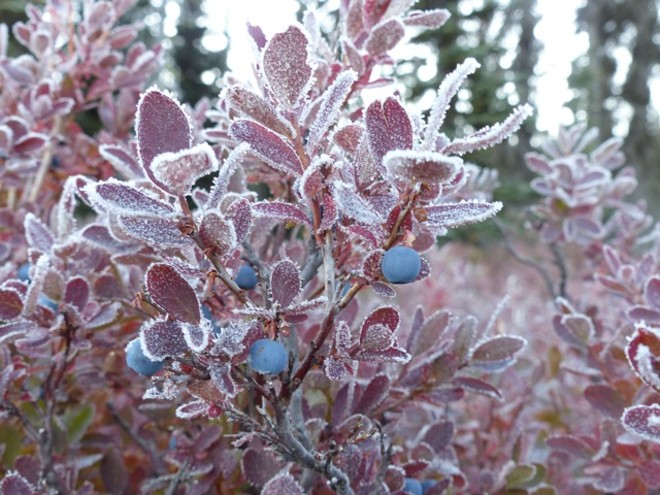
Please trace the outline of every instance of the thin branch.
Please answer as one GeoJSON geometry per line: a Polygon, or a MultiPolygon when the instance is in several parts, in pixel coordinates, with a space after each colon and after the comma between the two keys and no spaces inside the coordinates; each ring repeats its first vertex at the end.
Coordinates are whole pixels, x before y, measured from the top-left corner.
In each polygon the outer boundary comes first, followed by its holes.
{"type": "Polygon", "coordinates": [[[562,298],[566,298],[566,286],[568,275],[565,260],[562,252],[559,247],[556,243],[551,243],[550,248],[554,257],[554,261],[559,271],[560,278],[559,285],[559,294],[562,298]]]}

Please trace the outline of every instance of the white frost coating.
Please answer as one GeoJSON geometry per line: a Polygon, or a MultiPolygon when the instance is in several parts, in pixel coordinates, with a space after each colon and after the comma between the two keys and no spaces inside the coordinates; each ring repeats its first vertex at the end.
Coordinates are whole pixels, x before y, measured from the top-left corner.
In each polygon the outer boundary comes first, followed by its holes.
{"type": "MultiPolygon", "coordinates": [[[[189,136],[189,143],[192,143],[193,139],[192,129],[194,128],[190,115],[185,111],[180,101],[167,89],[161,89],[156,85],[154,84],[141,94],[138,103],[134,122],[137,127],[140,120],[140,110],[144,99],[150,92],[157,92],[162,94],[177,104],[182,113],[184,114],[188,122],[189,136]]],[[[137,142],[138,152],[138,157],[141,156],[139,138],[137,142]]],[[[142,56],[151,55],[146,53],[142,56]]]]}
{"type": "Polygon", "coordinates": [[[190,189],[198,179],[218,169],[218,161],[214,151],[208,143],[202,143],[191,148],[178,151],[161,153],[154,158],[151,163],[151,170],[157,180],[168,186],[169,191],[182,196],[190,193],[190,189]]]}
{"type": "Polygon", "coordinates": [[[211,325],[209,321],[205,319],[201,319],[199,325],[197,325],[186,323],[180,323],[184,339],[186,343],[193,352],[202,352],[207,347],[211,330],[211,325]]]}
{"type": "Polygon", "coordinates": [[[308,140],[308,145],[310,149],[314,148],[325,133],[337,120],[341,107],[347,97],[350,93],[353,83],[357,80],[358,76],[356,72],[352,70],[347,70],[339,75],[333,83],[330,88],[325,91],[322,102],[314,123],[311,128],[308,140]]]}
{"type": "Polygon", "coordinates": [[[410,180],[437,183],[445,183],[451,181],[461,169],[463,165],[462,159],[431,151],[403,150],[391,150],[383,157],[383,162],[391,176],[410,180]]]}
{"type": "Polygon", "coordinates": [[[93,207],[99,207],[103,211],[117,215],[127,214],[131,215],[142,214],[152,214],[161,217],[173,216],[175,213],[173,208],[168,204],[158,199],[147,194],[147,191],[143,189],[139,190],[130,185],[126,182],[120,181],[114,178],[109,178],[108,180],[95,183],[89,183],[84,186],[83,191],[88,195],[93,207]],[[105,197],[98,190],[104,190],[105,197]]]}
{"type": "Polygon", "coordinates": [[[198,417],[207,413],[208,407],[205,401],[198,399],[187,403],[180,406],[176,409],[175,413],[178,418],[185,419],[190,419],[198,417]]]}
{"type": "Polygon", "coordinates": [[[444,78],[438,90],[436,98],[432,106],[424,136],[422,147],[423,150],[433,150],[438,130],[443,123],[449,106],[449,102],[457,92],[464,80],[481,66],[474,58],[468,58],[453,71],[444,78]]]}
{"type": "Polygon", "coordinates": [[[621,421],[625,429],[629,432],[645,440],[660,444],[660,404],[653,404],[649,406],[638,405],[626,408],[622,414],[621,421]],[[640,415],[644,416],[645,411],[649,413],[645,417],[634,417],[640,415]]]}
{"type": "Polygon", "coordinates": [[[30,271],[31,282],[28,287],[23,303],[23,315],[29,315],[33,313],[38,304],[39,296],[42,292],[44,281],[50,265],[50,258],[46,255],[42,255],[32,267],[30,271]]]}
{"type": "Polygon", "coordinates": [[[245,349],[244,340],[250,328],[248,324],[231,322],[227,326],[223,327],[216,338],[216,344],[223,353],[231,357],[238,355],[245,349]]]}
{"type": "Polygon", "coordinates": [[[502,122],[479,130],[471,135],[461,139],[457,139],[441,150],[443,153],[463,155],[463,154],[493,146],[505,140],[517,131],[525,120],[533,114],[533,108],[528,103],[515,108],[511,114],[502,122]]]}
{"type": "Polygon", "coordinates": [[[428,217],[425,223],[432,228],[439,228],[443,229],[455,227],[471,223],[481,222],[497,214],[503,207],[502,203],[498,201],[492,202],[487,202],[470,200],[457,203],[434,205],[427,208],[428,217]]]}
{"type": "Polygon", "coordinates": [[[249,143],[243,142],[233,149],[219,168],[219,173],[215,180],[206,205],[204,209],[210,209],[218,207],[226,192],[231,178],[237,168],[251,149],[249,143]]]}
{"type": "Polygon", "coordinates": [[[336,181],[332,185],[333,196],[341,213],[359,222],[370,225],[383,223],[384,219],[374,211],[367,201],[362,198],[358,193],[355,188],[343,182],[336,181]]]}
{"type": "Polygon", "coordinates": [[[64,185],[60,199],[58,202],[56,212],[56,220],[55,231],[57,239],[64,239],[70,236],[76,228],[77,223],[72,211],[75,206],[75,194],[77,190],[76,182],[77,176],[68,177],[64,185]]]}
{"type": "Polygon", "coordinates": [[[654,365],[655,357],[648,346],[641,344],[639,344],[635,357],[640,377],[645,382],[651,387],[656,390],[660,390],[660,377],[655,369],[654,365]]]}

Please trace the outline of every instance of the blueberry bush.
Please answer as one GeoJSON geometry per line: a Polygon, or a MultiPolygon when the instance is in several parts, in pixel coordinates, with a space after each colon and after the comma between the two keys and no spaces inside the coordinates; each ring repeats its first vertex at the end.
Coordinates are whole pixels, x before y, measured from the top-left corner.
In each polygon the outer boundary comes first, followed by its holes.
{"type": "Polygon", "coordinates": [[[657,227],[642,203],[628,200],[638,182],[621,153],[619,138],[596,144],[593,133],[579,126],[564,130],[527,158],[538,200],[523,211],[497,216],[504,205],[492,198],[498,174],[464,160],[467,154],[495,146],[514,134],[533,109],[523,104],[498,124],[450,139],[441,131],[446,112],[463,83],[480,65],[470,58],[446,75],[426,116],[413,113],[399,97],[387,69],[397,62],[390,53],[410,33],[439,28],[450,18],[446,10],[411,11],[411,0],[342,0],[334,35],[323,32],[317,10],[308,7],[301,22],[268,38],[258,26],[249,26],[256,83],[251,86],[226,73],[219,101],[188,106],[148,82],[160,68],[162,49],[137,42],[137,26],[121,23],[133,0],[75,2],[47,0],[43,7],[27,6],[28,21],[11,26],[11,35],[26,51],[15,58],[7,54],[10,27],[0,23],[0,491],[4,494],[347,494],[642,494],[660,491],[660,283],[657,227]],[[503,240],[484,249],[455,242],[436,243],[452,229],[483,221],[496,222],[503,240]],[[102,127],[92,132],[80,123],[91,111],[102,127]],[[392,88],[388,98],[368,99],[371,88],[392,88]]]}

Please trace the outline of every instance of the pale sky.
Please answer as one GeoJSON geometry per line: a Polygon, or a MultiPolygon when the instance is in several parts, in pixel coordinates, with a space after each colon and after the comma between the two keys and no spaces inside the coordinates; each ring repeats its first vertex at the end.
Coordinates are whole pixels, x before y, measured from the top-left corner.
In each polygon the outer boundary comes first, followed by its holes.
{"type": "MultiPolygon", "coordinates": [[[[539,131],[555,134],[560,125],[570,125],[573,121],[572,113],[562,107],[571,97],[567,81],[573,59],[586,50],[588,41],[585,35],[579,36],[575,35],[575,10],[582,0],[538,0],[538,8],[541,18],[540,22],[536,29],[536,35],[543,43],[545,47],[538,67],[540,71],[537,90],[540,96],[535,103],[538,109],[537,124],[539,131]]],[[[225,25],[232,41],[228,59],[228,63],[233,72],[242,79],[251,77],[252,48],[245,27],[247,22],[260,26],[268,36],[286,29],[290,22],[294,22],[297,3],[293,0],[240,0],[236,1],[214,0],[207,0],[206,5],[213,26],[221,32],[225,25]]],[[[214,41],[219,44],[223,42],[220,37],[214,41]]]]}

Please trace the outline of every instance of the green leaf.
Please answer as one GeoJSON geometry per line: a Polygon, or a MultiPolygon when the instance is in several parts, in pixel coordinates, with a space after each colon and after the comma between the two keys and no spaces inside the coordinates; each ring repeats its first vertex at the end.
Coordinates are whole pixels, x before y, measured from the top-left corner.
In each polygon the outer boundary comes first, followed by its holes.
{"type": "Polygon", "coordinates": [[[72,444],[79,442],[82,438],[93,420],[95,413],[95,409],[92,404],[75,406],[67,412],[64,417],[64,421],[67,443],[72,444]]]}
{"type": "Polygon", "coordinates": [[[523,464],[515,467],[509,473],[506,478],[507,484],[507,488],[529,488],[537,485],[542,482],[545,475],[545,468],[539,464],[523,464]]]}

